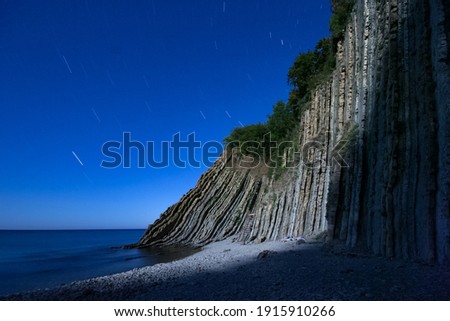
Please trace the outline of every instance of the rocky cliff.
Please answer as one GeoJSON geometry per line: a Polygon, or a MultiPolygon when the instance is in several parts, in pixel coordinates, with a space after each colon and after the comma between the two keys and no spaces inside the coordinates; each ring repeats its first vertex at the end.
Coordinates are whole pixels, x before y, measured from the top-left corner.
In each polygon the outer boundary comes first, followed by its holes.
{"type": "Polygon", "coordinates": [[[302,116],[296,144],[302,159],[276,179],[263,164],[250,169],[238,165],[234,154],[228,151],[201,177],[196,186],[151,225],[139,242],[140,246],[179,244],[201,245],[229,237],[241,242],[260,242],[288,237],[307,236],[326,232],[329,239],[339,239],[350,247],[361,246],[376,254],[443,263],[450,262],[450,47],[450,9],[445,0],[357,0],[343,40],[338,45],[336,68],[331,77],[323,81],[313,93],[308,107],[302,116]]]}

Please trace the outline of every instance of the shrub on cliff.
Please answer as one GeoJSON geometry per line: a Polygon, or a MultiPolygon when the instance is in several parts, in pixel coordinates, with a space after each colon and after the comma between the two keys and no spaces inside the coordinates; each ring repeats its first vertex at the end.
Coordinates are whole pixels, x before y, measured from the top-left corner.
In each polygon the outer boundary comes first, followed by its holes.
{"type": "Polygon", "coordinates": [[[291,94],[289,103],[294,104],[299,111],[302,107],[297,104],[303,104],[308,93],[315,89],[315,87],[329,75],[335,67],[335,56],[338,42],[343,39],[346,26],[349,21],[354,6],[355,0],[332,0],[332,9],[333,13],[330,19],[330,23],[329,27],[331,32],[331,36],[320,40],[313,51],[309,51],[301,54],[297,57],[293,65],[288,72],[288,83],[293,86],[294,95],[291,94]]]}
{"type": "Polygon", "coordinates": [[[332,34],[332,39],[339,40],[343,38],[344,33],[346,26],[349,21],[350,17],[355,1],[356,0],[332,0],[332,9],[333,13],[330,19],[330,30],[332,34]]]}
{"type": "Polygon", "coordinates": [[[297,121],[294,115],[294,110],[287,104],[282,101],[278,101],[273,107],[273,112],[269,115],[266,123],[262,123],[241,127],[235,128],[228,137],[224,138],[224,142],[229,148],[240,147],[241,153],[245,155],[251,152],[257,152],[260,156],[264,156],[266,159],[270,159],[270,153],[274,151],[274,149],[270,149],[278,142],[282,142],[290,139],[292,130],[295,128],[297,121]]]}
{"type": "Polygon", "coordinates": [[[277,142],[281,142],[289,139],[292,130],[295,126],[297,122],[295,118],[294,111],[290,105],[286,104],[282,101],[278,101],[273,107],[273,111],[272,114],[268,116],[267,127],[271,135],[272,140],[277,142]]]}
{"type": "Polygon", "coordinates": [[[292,90],[296,92],[294,97],[300,101],[320,83],[323,79],[325,77],[329,75],[335,66],[335,53],[333,50],[331,40],[330,38],[324,38],[319,41],[316,46],[314,51],[309,51],[298,56],[293,65],[289,70],[288,75],[288,83],[294,87],[292,90]]]}
{"type": "Polygon", "coordinates": [[[225,138],[224,141],[228,148],[233,148],[237,147],[240,148],[240,152],[245,155],[249,154],[251,152],[256,152],[260,155],[263,155],[264,151],[262,144],[265,135],[269,132],[267,124],[263,123],[259,123],[257,124],[250,125],[243,127],[238,127],[233,130],[230,135],[225,138]]]}

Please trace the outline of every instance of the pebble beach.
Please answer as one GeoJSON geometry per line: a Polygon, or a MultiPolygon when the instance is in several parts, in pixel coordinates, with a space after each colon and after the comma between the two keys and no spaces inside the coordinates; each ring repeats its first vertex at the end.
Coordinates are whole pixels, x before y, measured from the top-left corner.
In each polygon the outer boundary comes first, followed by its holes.
{"type": "Polygon", "coordinates": [[[420,263],[412,263],[342,251],[335,247],[318,242],[301,240],[286,240],[244,245],[228,240],[208,244],[199,252],[180,260],[141,268],[122,273],[66,284],[59,287],[11,295],[0,299],[5,300],[66,300],[138,301],[142,300],[163,301],[216,300],[284,300],[292,301],[305,300],[450,300],[450,270],[420,263]]]}

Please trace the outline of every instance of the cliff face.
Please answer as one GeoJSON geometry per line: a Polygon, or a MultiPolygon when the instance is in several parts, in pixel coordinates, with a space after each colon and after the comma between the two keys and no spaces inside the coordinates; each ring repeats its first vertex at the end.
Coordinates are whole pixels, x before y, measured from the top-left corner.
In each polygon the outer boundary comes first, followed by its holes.
{"type": "Polygon", "coordinates": [[[327,231],[328,239],[341,239],[350,247],[362,246],[378,254],[445,263],[450,261],[450,99],[450,10],[443,0],[357,0],[351,20],[347,27],[344,40],[338,44],[337,66],[331,78],[324,81],[312,95],[310,106],[303,114],[298,135],[298,148],[302,150],[303,162],[288,170],[277,180],[270,178],[264,165],[250,170],[229,165],[235,159],[227,152],[200,179],[197,185],[150,226],[140,241],[140,246],[176,244],[200,245],[233,236],[237,241],[247,242],[279,239],[288,236],[308,236],[327,231]]]}

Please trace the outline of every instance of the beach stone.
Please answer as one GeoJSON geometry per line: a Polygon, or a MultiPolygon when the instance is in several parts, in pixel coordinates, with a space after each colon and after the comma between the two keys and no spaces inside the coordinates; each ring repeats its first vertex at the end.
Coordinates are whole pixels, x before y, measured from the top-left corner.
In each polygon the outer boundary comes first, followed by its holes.
{"type": "Polygon", "coordinates": [[[278,253],[275,251],[267,250],[263,250],[265,251],[260,252],[257,257],[257,259],[264,259],[266,258],[274,255],[278,253]]]}

